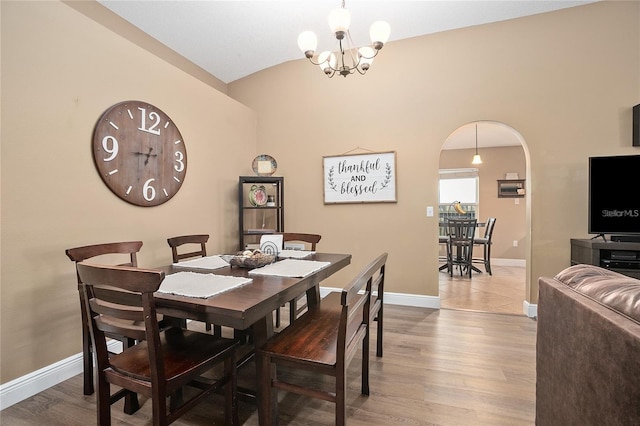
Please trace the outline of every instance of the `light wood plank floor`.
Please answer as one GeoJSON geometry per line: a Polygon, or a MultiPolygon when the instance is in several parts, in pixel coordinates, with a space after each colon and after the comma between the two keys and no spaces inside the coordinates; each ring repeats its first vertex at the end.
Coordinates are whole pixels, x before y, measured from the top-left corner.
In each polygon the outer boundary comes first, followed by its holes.
{"type": "MultiPolygon", "coordinates": [[[[497,314],[445,309],[437,310],[387,305],[385,311],[384,358],[375,358],[375,336],[371,346],[371,395],[366,397],[359,394],[360,374],[359,353],[349,366],[348,421],[350,426],[394,425],[533,425],[535,413],[535,356],[536,322],[522,315],[497,314]]],[[[81,374],[2,411],[0,415],[0,423],[4,426],[38,425],[65,426],[95,424],[95,397],[82,395],[81,374]]],[[[334,404],[279,392],[280,425],[333,425],[334,404]]],[[[222,395],[216,395],[173,424],[179,425],[223,425],[222,395]]],[[[121,401],[112,408],[113,425],[150,425],[150,401],[140,400],[144,407],[132,416],[123,414],[121,401]]],[[[258,425],[258,419],[255,404],[240,401],[240,421],[247,425],[258,425]]],[[[240,372],[241,381],[251,381],[252,365],[240,372]]],[[[318,378],[306,376],[300,380],[318,382],[318,378]]]]}
{"type": "Polygon", "coordinates": [[[512,267],[492,265],[492,275],[487,274],[482,266],[478,266],[484,273],[473,273],[471,280],[466,276],[461,277],[458,272],[452,277],[445,271],[439,272],[439,284],[441,307],[447,309],[459,309],[476,311],[524,315],[523,303],[525,299],[526,273],[526,267],[512,267]]]}

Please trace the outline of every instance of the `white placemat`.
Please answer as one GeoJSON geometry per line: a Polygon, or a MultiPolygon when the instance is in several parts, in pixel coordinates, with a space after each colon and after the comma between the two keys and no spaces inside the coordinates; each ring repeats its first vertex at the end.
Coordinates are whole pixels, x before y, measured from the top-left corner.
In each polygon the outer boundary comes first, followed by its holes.
{"type": "Polygon", "coordinates": [[[278,253],[278,257],[281,258],[289,258],[300,259],[305,258],[313,254],[315,254],[315,251],[294,250],[290,249],[284,249],[278,253]]]}
{"type": "Polygon", "coordinates": [[[173,266],[178,267],[208,269],[218,269],[224,267],[229,266],[229,263],[227,262],[218,255],[213,256],[203,257],[200,258],[189,260],[173,264],[173,266]]]}
{"type": "Polygon", "coordinates": [[[239,277],[225,276],[210,274],[202,274],[194,272],[185,271],[167,275],[161,284],[158,292],[191,297],[204,298],[208,298],[221,293],[251,282],[253,279],[239,277]]]}
{"type": "Polygon", "coordinates": [[[330,265],[330,262],[324,262],[307,260],[291,259],[287,259],[264,266],[264,267],[254,269],[248,272],[251,275],[266,275],[288,277],[304,277],[310,274],[330,265]]]}

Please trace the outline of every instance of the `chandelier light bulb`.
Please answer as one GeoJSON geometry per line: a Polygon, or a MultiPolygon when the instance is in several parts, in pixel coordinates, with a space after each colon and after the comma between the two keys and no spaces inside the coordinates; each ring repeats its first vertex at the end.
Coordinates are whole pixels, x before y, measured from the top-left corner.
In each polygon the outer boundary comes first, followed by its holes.
{"type": "Polygon", "coordinates": [[[345,33],[349,30],[350,22],[350,13],[347,9],[343,8],[335,9],[329,14],[328,20],[329,26],[331,30],[336,36],[336,38],[340,39],[344,38],[345,33]]]}
{"type": "Polygon", "coordinates": [[[365,46],[358,49],[359,56],[360,66],[365,71],[369,69],[373,61],[375,54],[374,49],[369,46],[365,46]]]}
{"type": "Polygon", "coordinates": [[[312,57],[317,47],[317,37],[314,32],[310,31],[305,31],[300,33],[298,37],[298,46],[308,59],[312,57]]]}
{"type": "Polygon", "coordinates": [[[390,34],[390,26],[387,22],[383,21],[375,21],[370,28],[370,38],[372,43],[377,50],[381,49],[384,44],[388,41],[390,34]]]}
{"type": "Polygon", "coordinates": [[[324,51],[318,56],[319,66],[325,74],[331,74],[336,67],[336,57],[332,52],[328,51],[324,51]]]}

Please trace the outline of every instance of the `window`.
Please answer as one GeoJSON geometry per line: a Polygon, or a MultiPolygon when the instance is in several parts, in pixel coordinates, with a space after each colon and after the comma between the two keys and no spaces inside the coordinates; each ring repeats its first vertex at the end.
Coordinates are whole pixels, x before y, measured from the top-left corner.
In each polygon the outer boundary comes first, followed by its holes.
{"type": "MultiPolygon", "coordinates": [[[[478,192],[479,182],[478,169],[470,168],[468,169],[441,169],[439,172],[439,222],[444,222],[449,218],[468,218],[472,219],[477,217],[478,207],[478,192]],[[454,203],[459,202],[462,213],[456,209],[454,203]]],[[[441,227],[441,233],[446,232],[441,227]]]]}

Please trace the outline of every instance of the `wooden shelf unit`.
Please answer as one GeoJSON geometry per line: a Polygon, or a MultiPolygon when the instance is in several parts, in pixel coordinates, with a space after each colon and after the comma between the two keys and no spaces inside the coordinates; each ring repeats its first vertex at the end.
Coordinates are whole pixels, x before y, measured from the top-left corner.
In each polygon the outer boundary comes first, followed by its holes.
{"type": "Polygon", "coordinates": [[[284,232],[284,177],[260,176],[239,176],[238,196],[239,216],[239,250],[243,250],[246,248],[255,248],[259,247],[260,239],[261,235],[270,234],[277,232],[284,232]],[[250,204],[249,197],[249,193],[253,185],[264,186],[267,195],[274,197],[274,205],[255,206],[250,204]]]}
{"type": "Polygon", "coordinates": [[[602,241],[590,239],[571,239],[571,265],[580,264],[589,264],[612,270],[628,276],[640,279],[640,243],[629,242],[602,241]]]}

